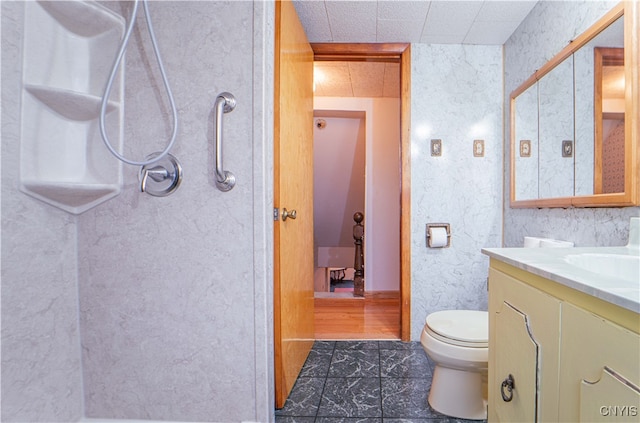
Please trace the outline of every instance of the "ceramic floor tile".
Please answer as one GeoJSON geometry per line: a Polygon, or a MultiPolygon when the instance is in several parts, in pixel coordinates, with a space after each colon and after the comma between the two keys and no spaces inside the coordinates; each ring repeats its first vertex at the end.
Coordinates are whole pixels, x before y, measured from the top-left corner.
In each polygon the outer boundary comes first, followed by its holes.
{"type": "Polygon", "coordinates": [[[396,350],[406,350],[423,349],[422,345],[416,341],[412,342],[392,341],[378,341],[379,345],[379,349],[396,350]]]}
{"type": "Polygon", "coordinates": [[[313,349],[334,349],[336,344],[336,341],[318,341],[316,340],[313,345],[313,349]]]}
{"type": "Polygon", "coordinates": [[[325,383],[325,378],[298,378],[293,388],[282,409],[276,411],[276,415],[283,416],[316,416],[322,393],[323,387],[325,383]]]}
{"type": "Polygon", "coordinates": [[[276,415],[275,418],[275,423],[313,423],[317,420],[316,419],[315,417],[311,417],[289,416],[280,416],[276,415]]]}
{"type": "Polygon", "coordinates": [[[382,417],[380,386],[380,378],[328,378],[325,383],[325,387],[318,412],[318,417],[382,417]]]}
{"type": "Polygon", "coordinates": [[[386,350],[380,349],[380,356],[381,377],[414,378],[430,379],[432,374],[430,364],[424,351],[420,349],[386,350]]]}
{"type": "Polygon", "coordinates": [[[362,350],[379,349],[379,341],[341,341],[337,342],[335,346],[336,350],[345,350],[343,349],[352,350],[362,350]]]}
{"type": "Polygon", "coordinates": [[[479,422],[447,417],[431,409],[427,401],[434,364],[426,355],[419,342],[404,343],[397,341],[316,341],[284,408],[276,411],[276,423],[475,423],[479,422]]]}
{"type": "Polygon", "coordinates": [[[336,348],[333,353],[330,367],[328,377],[380,377],[380,361],[379,350],[368,349],[356,350],[345,350],[336,348]]]}
{"type": "MultiPolygon", "coordinates": [[[[446,416],[442,416],[437,418],[398,418],[400,419],[392,418],[384,418],[382,423],[460,423],[467,422],[464,420],[459,420],[447,418],[446,416]]],[[[477,421],[468,421],[471,423],[481,423],[483,422],[477,421]]]]}
{"type": "Polygon", "coordinates": [[[319,377],[323,378],[327,377],[333,353],[333,349],[312,349],[309,354],[298,377],[319,377]]]}
{"type": "Polygon", "coordinates": [[[441,416],[430,408],[427,401],[427,397],[430,387],[430,379],[404,378],[381,378],[382,394],[382,405],[384,413],[384,417],[397,418],[435,418],[441,416]]]}

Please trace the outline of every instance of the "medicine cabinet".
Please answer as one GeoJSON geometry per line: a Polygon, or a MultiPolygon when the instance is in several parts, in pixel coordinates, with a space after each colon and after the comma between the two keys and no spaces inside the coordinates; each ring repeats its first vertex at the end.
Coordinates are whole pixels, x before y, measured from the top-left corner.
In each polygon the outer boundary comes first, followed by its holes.
{"type": "Polygon", "coordinates": [[[511,207],[604,207],[640,205],[640,63],[640,4],[636,2],[622,2],[541,68],[511,94],[511,207]]]}

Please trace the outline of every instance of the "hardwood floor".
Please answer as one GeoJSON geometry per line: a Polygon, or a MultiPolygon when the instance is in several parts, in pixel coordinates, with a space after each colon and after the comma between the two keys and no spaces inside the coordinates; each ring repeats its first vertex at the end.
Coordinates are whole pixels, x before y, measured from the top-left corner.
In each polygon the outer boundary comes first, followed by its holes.
{"type": "Polygon", "coordinates": [[[315,298],[315,339],[320,340],[364,340],[368,339],[387,340],[393,340],[400,339],[400,298],[398,292],[380,292],[378,293],[366,293],[364,298],[356,298],[351,296],[315,298]]]}

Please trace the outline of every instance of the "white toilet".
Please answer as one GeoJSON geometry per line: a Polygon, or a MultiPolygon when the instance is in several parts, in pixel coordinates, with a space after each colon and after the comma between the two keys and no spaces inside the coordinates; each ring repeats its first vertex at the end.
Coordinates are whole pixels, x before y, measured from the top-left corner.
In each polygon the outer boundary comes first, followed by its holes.
{"type": "Polygon", "coordinates": [[[428,402],[433,409],[445,415],[463,419],[482,420],[487,418],[487,404],[483,384],[483,378],[486,382],[488,359],[488,313],[484,311],[460,310],[447,310],[433,313],[427,316],[426,321],[421,337],[421,343],[426,353],[436,364],[429,395],[428,402]]]}

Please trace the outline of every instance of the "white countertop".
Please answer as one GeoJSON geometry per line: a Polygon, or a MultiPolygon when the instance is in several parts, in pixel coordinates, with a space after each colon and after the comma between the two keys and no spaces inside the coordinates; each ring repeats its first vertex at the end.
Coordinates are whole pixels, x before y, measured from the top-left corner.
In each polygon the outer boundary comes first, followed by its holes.
{"type": "Polygon", "coordinates": [[[626,256],[640,256],[640,249],[632,241],[628,247],[590,247],[568,248],[486,248],[481,251],[492,258],[574,289],[640,314],[640,280],[632,280],[619,278],[611,275],[598,274],[568,263],[564,258],[570,255],[585,254],[610,254],[626,256]]]}

